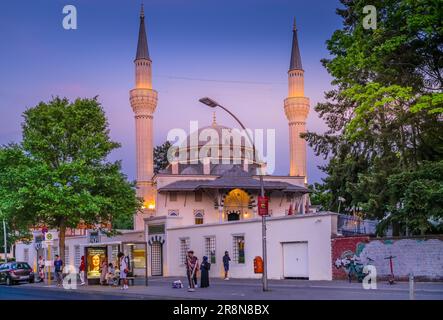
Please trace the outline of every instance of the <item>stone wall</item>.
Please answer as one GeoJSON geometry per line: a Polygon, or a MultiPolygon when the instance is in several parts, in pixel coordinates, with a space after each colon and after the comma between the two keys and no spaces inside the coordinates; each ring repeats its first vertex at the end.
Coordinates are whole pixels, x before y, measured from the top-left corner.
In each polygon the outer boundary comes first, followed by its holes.
{"type": "Polygon", "coordinates": [[[390,274],[390,266],[387,257],[394,256],[393,260],[393,270],[395,279],[406,280],[411,272],[417,280],[438,280],[443,281],[443,236],[412,237],[408,238],[370,238],[366,236],[358,237],[338,237],[332,239],[332,269],[333,279],[346,279],[346,274],[345,269],[336,267],[335,263],[338,259],[342,259],[356,255],[363,265],[370,264],[375,265],[378,278],[383,279],[387,278],[390,274]]]}

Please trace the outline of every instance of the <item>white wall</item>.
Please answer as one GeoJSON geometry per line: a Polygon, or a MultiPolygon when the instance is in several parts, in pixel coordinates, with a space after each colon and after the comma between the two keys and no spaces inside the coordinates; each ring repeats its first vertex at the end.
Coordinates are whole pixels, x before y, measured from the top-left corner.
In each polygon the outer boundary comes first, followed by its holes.
{"type": "MultiPolygon", "coordinates": [[[[253,260],[255,256],[262,256],[261,220],[256,219],[239,222],[229,222],[222,224],[204,225],[181,228],[168,228],[166,239],[168,249],[166,253],[168,263],[164,265],[165,269],[165,275],[172,276],[184,276],[186,267],[180,265],[180,238],[186,237],[190,239],[190,247],[200,260],[204,254],[204,237],[211,236],[216,236],[216,264],[211,267],[210,277],[221,277],[223,273],[222,257],[225,250],[229,251],[232,259],[233,251],[233,235],[245,235],[245,264],[237,264],[232,262],[230,266],[230,273],[233,278],[260,278],[262,274],[253,274],[253,260]]],[[[281,279],[283,275],[283,255],[282,242],[308,242],[309,280],[332,280],[331,259],[331,230],[336,218],[334,214],[325,213],[312,215],[277,217],[269,218],[267,224],[268,278],[273,279],[281,279]]]]}

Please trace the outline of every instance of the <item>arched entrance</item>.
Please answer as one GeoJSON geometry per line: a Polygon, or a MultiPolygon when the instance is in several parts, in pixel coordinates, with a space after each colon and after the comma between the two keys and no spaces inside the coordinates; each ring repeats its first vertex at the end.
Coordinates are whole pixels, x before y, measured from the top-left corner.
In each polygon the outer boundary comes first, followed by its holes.
{"type": "Polygon", "coordinates": [[[165,241],[164,240],[161,236],[151,236],[151,238],[148,242],[151,248],[151,275],[154,276],[162,276],[163,274],[163,245],[165,241]]]}
{"type": "Polygon", "coordinates": [[[244,190],[240,189],[232,189],[226,196],[224,200],[224,208],[225,214],[227,221],[234,221],[242,219],[248,212],[248,207],[250,198],[248,194],[244,190]]]}

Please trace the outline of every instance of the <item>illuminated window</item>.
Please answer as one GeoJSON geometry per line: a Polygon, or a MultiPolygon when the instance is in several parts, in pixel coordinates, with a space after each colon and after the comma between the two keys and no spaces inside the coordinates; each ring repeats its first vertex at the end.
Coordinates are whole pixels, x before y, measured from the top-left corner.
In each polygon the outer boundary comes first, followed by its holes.
{"type": "Polygon", "coordinates": [[[244,236],[234,236],[233,239],[233,260],[235,263],[244,264],[245,262],[245,243],[244,236]]]}
{"type": "Polygon", "coordinates": [[[194,210],[195,224],[198,225],[203,224],[204,222],[204,210],[194,210]]]}

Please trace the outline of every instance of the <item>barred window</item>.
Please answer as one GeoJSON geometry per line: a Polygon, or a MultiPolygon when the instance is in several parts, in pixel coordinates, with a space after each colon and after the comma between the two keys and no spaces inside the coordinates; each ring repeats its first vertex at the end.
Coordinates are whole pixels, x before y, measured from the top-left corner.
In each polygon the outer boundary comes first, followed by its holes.
{"type": "Polygon", "coordinates": [[[30,263],[29,262],[29,250],[30,249],[26,248],[24,250],[24,262],[30,263]]]}
{"type": "Polygon", "coordinates": [[[74,266],[78,268],[80,266],[81,262],[81,252],[80,247],[79,245],[75,245],[74,248],[74,266]]]}
{"type": "Polygon", "coordinates": [[[216,262],[216,254],[215,237],[213,236],[211,237],[206,237],[205,240],[205,255],[207,256],[210,263],[215,264],[216,262]]]}
{"type": "Polygon", "coordinates": [[[245,243],[244,236],[234,236],[233,239],[233,260],[235,263],[244,264],[245,262],[245,243]]]}
{"type": "Polygon", "coordinates": [[[69,246],[65,246],[65,257],[64,266],[66,266],[70,265],[70,261],[69,246]]]}
{"type": "Polygon", "coordinates": [[[180,263],[181,265],[185,265],[186,263],[187,252],[188,252],[190,247],[189,244],[189,238],[182,238],[184,239],[180,239],[180,263]]]}

